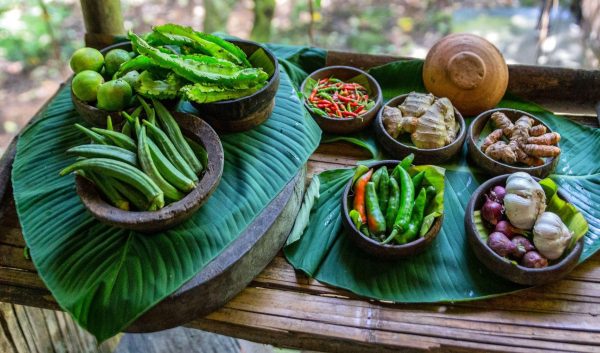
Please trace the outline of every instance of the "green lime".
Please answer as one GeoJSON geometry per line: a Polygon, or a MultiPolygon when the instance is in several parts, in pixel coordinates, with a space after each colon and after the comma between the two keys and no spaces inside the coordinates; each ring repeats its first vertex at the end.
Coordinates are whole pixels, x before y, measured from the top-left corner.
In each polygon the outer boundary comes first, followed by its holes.
{"type": "Polygon", "coordinates": [[[109,81],[101,85],[98,89],[97,98],[98,99],[97,108],[110,111],[119,111],[125,109],[130,103],[132,96],[132,91],[130,85],[124,80],[118,79],[109,81]]]}
{"type": "Polygon", "coordinates": [[[78,49],[74,52],[70,60],[70,67],[76,74],[84,70],[90,70],[100,72],[104,63],[104,58],[101,53],[97,50],[93,48],[86,47],[78,49]]]}
{"type": "Polygon", "coordinates": [[[92,102],[96,100],[97,96],[98,88],[104,83],[104,79],[98,72],[90,70],[84,70],[75,75],[72,81],[72,90],[76,97],[83,101],[88,102],[92,102]]]}
{"type": "Polygon", "coordinates": [[[134,70],[129,72],[120,78],[126,81],[130,85],[132,89],[136,87],[140,75],[139,72],[134,70]]]}
{"type": "Polygon", "coordinates": [[[105,63],[106,73],[108,76],[112,77],[122,63],[126,62],[131,59],[131,58],[128,52],[122,49],[114,49],[109,51],[106,55],[104,59],[105,63]]]}

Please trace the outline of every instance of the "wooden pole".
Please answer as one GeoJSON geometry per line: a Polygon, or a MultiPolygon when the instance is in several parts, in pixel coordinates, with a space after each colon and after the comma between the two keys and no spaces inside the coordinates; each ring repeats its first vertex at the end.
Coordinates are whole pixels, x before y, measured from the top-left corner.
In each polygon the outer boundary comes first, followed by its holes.
{"type": "Polygon", "coordinates": [[[120,0],[80,0],[86,31],[85,38],[85,42],[87,46],[98,48],[98,49],[114,43],[124,38],[125,32],[121,10],[120,0]]]}

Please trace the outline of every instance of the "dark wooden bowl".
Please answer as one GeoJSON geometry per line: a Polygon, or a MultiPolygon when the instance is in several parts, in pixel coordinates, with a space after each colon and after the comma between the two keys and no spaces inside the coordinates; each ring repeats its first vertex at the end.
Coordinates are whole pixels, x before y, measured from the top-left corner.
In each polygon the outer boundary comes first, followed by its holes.
{"type": "MultiPolygon", "coordinates": [[[[115,126],[119,126],[123,123],[123,118],[121,115],[121,111],[111,112],[105,110],[99,109],[94,105],[92,105],[77,98],[71,89],[71,96],[75,109],[80,115],[84,121],[96,127],[106,128],[106,119],[109,114],[112,121],[115,126]]],[[[102,49],[99,51],[104,55],[109,51],[113,49],[123,49],[127,51],[132,51],[132,46],[130,41],[113,44],[102,49]]],[[[173,99],[161,100],[161,103],[171,110],[176,110],[174,109],[179,102],[180,98],[175,98],[173,99]]],[[[132,101],[132,105],[139,105],[137,99],[133,98],[132,101]]],[[[134,109],[132,108],[125,110],[130,114],[134,109]]],[[[132,91],[133,95],[137,94],[132,86],[132,91]]]]}
{"type": "Polygon", "coordinates": [[[224,164],[224,152],[218,135],[207,123],[202,120],[185,113],[175,112],[173,115],[186,136],[201,144],[207,150],[208,158],[208,164],[199,179],[198,185],[181,200],[170,204],[157,211],[126,211],[116,208],[105,201],[93,183],[80,176],[76,176],[76,184],[77,192],[86,208],[101,222],[122,228],[148,233],[161,231],[175,226],[193,215],[208,199],[219,183],[221,178],[224,164]]]}
{"type": "Polygon", "coordinates": [[[244,51],[249,58],[256,51],[261,48],[265,51],[275,69],[267,83],[262,89],[248,96],[236,99],[200,104],[195,102],[191,102],[198,112],[198,116],[207,121],[214,128],[220,132],[237,132],[249,130],[259,125],[268,119],[273,110],[275,102],[275,97],[279,84],[280,78],[278,61],[272,52],[263,46],[255,42],[237,39],[228,41],[234,44],[244,51]]]}
{"type": "Polygon", "coordinates": [[[475,163],[490,175],[495,176],[495,175],[510,174],[521,171],[536,177],[543,178],[547,177],[555,168],[559,160],[557,157],[553,158],[547,158],[545,164],[535,167],[526,167],[509,165],[492,159],[483,152],[479,147],[480,134],[483,129],[494,112],[503,112],[510,120],[514,122],[523,115],[533,118],[536,123],[546,126],[548,132],[552,132],[550,127],[534,116],[526,112],[514,109],[500,108],[486,111],[476,117],[469,127],[469,131],[467,141],[469,155],[475,163]]]}
{"type": "Polygon", "coordinates": [[[304,92],[308,79],[319,80],[323,78],[333,77],[344,81],[348,81],[360,75],[365,76],[368,82],[367,91],[369,96],[375,103],[371,109],[361,114],[355,118],[344,119],[324,117],[311,111],[306,99],[304,97],[304,105],[314,119],[323,131],[336,134],[345,134],[357,132],[365,128],[370,125],[381,106],[383,101],[381,89],[376,80],[369,74],[359,69],[348,66],[329,66],[313,72],[302,83],[300,91],[304,92]]]}
{"type": "MultiPolygon", "coordinates": [[[[513,264],[507,259],[500,256],[490,249],[486,243],[480,236],[475,224],[474,212],[482,207],[485,201],[484,195],[492,188],[497,185],[505,186],[509,174],[495,177],[482,184],[472,195],[465,211],[465,227],[469,243],[476,256],[486,267],[497,275],[516,283],[526,285],[540,285],[561,279],[575,268],[583,250],[583,237],[578,241],[570,252],[559,261],[544,268],[529,268],[513,264]]],[[[559,197],[568,202],[567,196],[559,189],[558,192],[559,197]]],[[[533,177],[539,181],[539,178],[533,177]]]]}
{"type": "MultiPolygon", "coordinates": [[[[356,228],[351,219],[349,213],[352,208],[349,205],[353,196],[351,191],[352,185],[352,180],[350,180],[347,185],[342,195],[342,201],[341,213],[342,222],[347,234],[354,243],[357,246],[367,253],[380,258],[391,259],[397,259],[412,256],[422,252],[436,237],[442,226],[444,215],[437,217],[429,230],[424,237],[420,237],[413,241],[402,245],[383,244],[366,236],[356,228]]],[[[368,167],[376,169],[384,165],[390,168],[395,167],[401,161],[395,160],[385,160],[369,164],[368,167]]]]}
{"type": "MultiPolygon", "coordinates": [[[[406,144],[395,139],[385,130],[383,123],[383,108],[378,111],[377,117],[374,123],[375,137],[379,143],[390,156],[400,159],[411,153],[415,155],[414,164],[440,164],[448,160],[460,152],[466,136],[466,127],[464,119],[460,112],[455,107],[455,118],[459,124],[459,130],[455,140],[448,145],[440,148],[432,149],[420,149],[413,145],[406,144]]],[[[404,102],[408,94],[404,94],[396,97],[387,102],[385,106],[396,107],[404,102]]]]}

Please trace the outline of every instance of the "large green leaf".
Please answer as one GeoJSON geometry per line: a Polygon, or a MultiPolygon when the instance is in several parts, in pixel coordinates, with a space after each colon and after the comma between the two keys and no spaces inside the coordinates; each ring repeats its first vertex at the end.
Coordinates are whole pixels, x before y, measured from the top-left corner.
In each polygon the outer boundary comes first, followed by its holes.
{"type": "MultiPolygon", "coordinates": [[[[328,171],[319,176],[321,197],[313,210],[306,230],[300,239],[283,250],[292,265],[321,281],[375,299],[398,302],[430,302],[471,300],[504,294],[525,288],[507,281],[491,273],[476,259],[467,242],[464,226],[464,211],[471,194],[488,178],[466,157],[466,145],[459,156],[445,165],[444,222],[440,234],[425,252],[412,258],[395,261],[384,261],[368,256],[352,244],[341,228],[340,211],[340,199],[345,183],[352,176],[352,172],[347,170],[328,171]]],[[[583,126],[555,115],[534,104],[507,95],[499,106],[520,109],[534,114],[562,135],[560,160],[555,172],[551,177],[569,196],[572,203],[581,212],[588,222],[589,230],[585,236],[584,250],[580,261],[587,259],[600,248],[600,209],[596,206],[600,201],[600,160],[594,157],[600,149],[600,130],[583,126]]],[[[415,60],[390,63],[370,70],[381,86],[386,99],[415,90],[424,91],[421,77],[422,61],[415,60]]],[[[355,135],[344,140],[370,147],[365,136],[355,135]]]]}
{"type": "Polygon", "coordinates": [[[64,153],[68,148],[84,143],[85,139],[72,125],[80,119],[73,109],[68,86],[63,89],[42,114],[41,118],[20,136],[12,177],[15,200],[25,239],[39,274],[63,309],[69,311],[78,323],[102,341],[117,333],[158,302],[173,292],[191,278],[230,244],[297,173],[317,146],[321,131],[304,110],[286,74],[282,73],[274,111],[269,120],[259,127],[247,132],[221,136],[226,158],[223,175],[219,186],[205,205],[188,221],[169,231],[151,236],[114,228],[97,222],[85,209],[76,193],[73,177],[59,177],[57,172],[73,162],[73,157],[64,153]]]}

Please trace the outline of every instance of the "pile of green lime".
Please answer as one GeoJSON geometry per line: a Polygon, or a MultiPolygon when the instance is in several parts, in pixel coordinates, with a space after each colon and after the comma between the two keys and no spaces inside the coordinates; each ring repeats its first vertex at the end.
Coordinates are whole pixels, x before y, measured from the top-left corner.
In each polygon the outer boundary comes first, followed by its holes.
{"type": "Polygon", "coordinates": [[[135,85],[137,81],[137,76],[131,75],[116,79],[111,79],[121,65],[131,59],[131,54],[123,49],[112,49],[103,56],[101,52],[93,48],[86,47],[78,49],[74,52],[70,60],[70,67],[75,73],[72,83],[72,89],[75,96],[82,101],[92,104],[95,102],[96,107],[103,110],[112,111],[119,111],[129,107],[132,101],[132,89],[135,85]]]}

